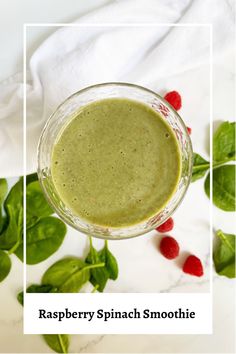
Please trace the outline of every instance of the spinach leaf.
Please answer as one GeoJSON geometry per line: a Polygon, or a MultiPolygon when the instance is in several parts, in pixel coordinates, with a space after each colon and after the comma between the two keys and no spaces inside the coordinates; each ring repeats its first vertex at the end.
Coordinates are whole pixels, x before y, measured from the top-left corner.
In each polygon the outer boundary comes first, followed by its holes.
{"type": "Polygon", "coordinates": [[[21,292],[17,294],[17,299],[19,303],[23,306],[24,306],[24,293],[22,290],[21,292]]]}
{"type": "Polygon", "coordinates": [[[48,335],[43,335],[43,337],[46,342],[51,349],[58,353],[68,353],[69,341],[69,336],[65,334],[46,334],[48,335]]]}
{"type": "Polygon", "coordinates": [[[18,182],[12,187],[5,201],[4,206],[6,213],[9,205],[14,206],[15,206],[16,209],[19,209],[23,207],[23,178],[20,178],[18,182]]]}
{"type": "Polygon", "coordinates": [[[0,205],[2,206],[4,200],[7,193],[8,188],[7,181],[6,179],[2,178],[0,178],[0,205]]]}
{"type": "MultiPolygon", "coordinates": [[[[97,268],[91,269],[90,273],[91,275],[89,281],[90,281],[92,285],[97,286],[97,290],[102,293],[104,289],[109,278],[109,274],[105,266],[101,268],[97,268]]],[[[86,263],[93,264],[97,264],[101,262],[101,259],[99,254],[92,244],[92,239],[93,238],[89,237],[90,243],[90,250],[86,258],[86,263]]]]}
{"type": "Polygon", "coordinates": [[[1,233],[4,223],[4,219],[2,213],[2,205],[4,201],[5,197],[7,193],[8,187],[6,179],[0,179],[0,233],[1,233]]]}
{"type": "Polygon", "coordinates": [[[213,160],[219,162],[219,161],[226,162],[231,160],[235,160],[235,135],[236,123],[224,122],[219,127],[214,134],[213,139],[213,160]]]}
{"type": "Polygon", "coordinates": [[[37,173],[33,173],[26,176],[26,186],[32,182],[37,181],[38,181],[38,175],[37,173]]]}
{"type": "MultiPolygon", "coordinates": [[[[59,219],[54,217],[49,216],[41,219],[31,228],[27,229],[26,234],[26,260],[27,264],[36,264],[42,262],[56,252],[61,245],[64,239],[66,232],[66,227],[64,223],[59,219]]],[[[22,240],[19,246],[14,253],[23,261],[23,244],[22,240]]]]}
{"type": "Polygon", "coordinates": [[[48,216],[54,213],[52,209],[49,205],[45,198],[39,183],[38,181],[35,181],[26,186],[26,210],[27,228],[33,226],[40,218],[48,216]]]}
{"type": "MultiPolygon", "coordinates": [[[[66,231],[66,225],[60,220],[53,217],[49,217],[53,212],[46,200],[40,187],[36,174],[31,174],[33,175],[27,176],[28,182],[26,189],[26,199],[27,205],[26,216],[27,222],[26,226],[27,242],[27,264],[35,264],[44,260],[57,251],[63,241],[66,231]]],[[[4,206],[6,213],[6,224],[0,236],[0,249],[6,250],[10,253],[15,253],[23,261],[23,179],[21,178],[12,188],[5,201],[4,206]]]]}
{"type": "MultiPolygon", "coordinates": [[[[26,291],[28,292],[26,293],[49,293],[54,288],[50,285],[41,285],[33,284],[28,287],[26,291]]],[[[22,291],[18,293],[17,298],[18,301],[23,307],[24,303],[24,292],[22,291]]]]}
{"type": "Polygon", "coordinates": [[[0,237],[0,249],[9,250],[11,253],[11,249],[17,247],[22,237],[23,227],[23,179],[21,178],[12,188],[9,193],[4,203],[4,208],[6,212],[7,217],[5,226],[0,237]]]}
{"type": "Polygon", "coordinates": [[[109,279],[116,280],[118,276],[119,271],[118,268],[118,264],[115,257],[114,256],[109,250],[108,247],[108,242],[109,241],[105,240],[105,244],[103,249],[99,252],[100,260],[105,263],[105,267],[109,275],[109,279]]]}
{"type": "Polygon", "coordinates": [[[208,171],[210,167],[210,163],[200,156],[199,154],[195,153],[194,154],[192,175],[192,179],[191,181],[193,182],[205,176],[206,172],[208,171]]]}
{"type": "MultiPolygon", "coordinates": [[[[43,335],[43,337],[50,348],[56,352],[61,353],[66,353],[68,352],[69,342],[69,336],[67,335],[54,334],[52,335],[43,335]]],[[[52,291],[53,287],[50,285],[41,285],[33,284],[27,288],[27,293],[48,293],[52,291]]],[[[18,292],[17,298],[18,302],[23,306],[24,306],[24,295],[23,291],[19,293],[18,292]]]]}
{"type": "Polygon", "coordinates": [[[218,238],[218,242],[214,250],[213,254],[213,258],[216,271],[218,274],[223,275],[229,278],[235,278],[235,240],[236,236],[231,234],[227,234],[219,230],[216,233],[216,234],[218,238]]]}
{"type": "Polygon", "coordinates": [[[6,278],[10,271],[11,267],[11,262],[10,258],[7,253],[1,250],[0,251],[0,282],[4,280],[6,278]]]}
{"type": "Polygon", "coordinates": [[[19,229],[18,221],[15,217],[15,212],[11,205],[9,205],[8,209],[8,213],[6,221],[7,224],[2,233],[0,236],[0,249],[7,250],[11,250],[14,246],[19,244],[19,241],[22,235],[22,234],[19,229]]]}
{"type": "Polygon", "coordinates": [[[42,280],[42,284],[50,284],[56,289],[53,291],[58,292],[69,293],[78,292],[81,288],[90,278],[90,271],[91,269],[104,266],[104,263],[95,264],[93,265],[89,265],[84,262],[78,258],[74,257],[68,257],[54,263],[44,274],[42,280]]]}
{"type": "MultiPolygon", "coordinates": [[[[213,170],[213,203],[219,208],[225,211],[235,211],[235,205],[236,207],[235,198],[235,165],[224,165],[213,170]]],[[[210,196],[210,174],[208,174],[205,183],[205,191],[209,198],[210,196]]]]}

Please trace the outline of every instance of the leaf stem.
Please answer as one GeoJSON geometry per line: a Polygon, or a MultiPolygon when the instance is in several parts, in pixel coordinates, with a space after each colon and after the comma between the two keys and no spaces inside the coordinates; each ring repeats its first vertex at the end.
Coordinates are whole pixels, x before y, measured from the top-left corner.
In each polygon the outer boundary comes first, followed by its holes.
{"type": "Polygon", "coordinates": [[[100,285],[96,284],[93,289],[91,293],[95,293],[99,287],[99,286],[100,285]]]}
{"type": "Polygon", "coordinates": [[[93,237],[89,236],[89,240],[90,248],[94,247],[93,246],[92,243],[92,238],[93,237]]]}
{"type": "Polygon", "coordinates": [[[108,249],[108,240],[106,238],[105,243],[105,248],[108,249]]]}
{"type": "Polygon", "coordinates": [[[21,240],[19,238],[16,243],[12,246],[13,247],[8,250],[8,254],[11,255],[13,252],[14,254],[14,252],[18,247],[20,244],[21,240]]]}
{"type": "Polygon", "coordinates": [[[213,162],[213,169],[217,168],[221,166],[230,161],[232,160],[227,160],[227,161],[213,162]]]}
{"type": "MultiPolygon", "coordinates": [[[[206,164],[197,165],[193,166],[193,171],[198,170],[196,171],[201,170],[205,170],[206,168],[210,168],[210,163],[206,163],[206,164]]],[[[213,162],[213,169],[217,168],[223,165],[228,162],[233,160],[234,159],[229,159],[229,160],[217,162],[213,162]]]]}
{"type": "Polygon", "coordinates": [[[85,267],[87,269],[91,269],[95,268],[104,267],[105,265],[104,261],[103,263],[92,264],[85,267]]]}
{"type": "Polygon", "coordinates": [[[216,233],[216,234],[222,241],[226,243],[229,249],[233,252],[235,252],[235,251],[231,244],[228,242],[227,237],[225,237],[224,232],[223,234],[222,230],[219,229],[216,233]]]}
{"type": "Polygon", "coordinates": [[[58,334],[58,337],[59,341],[62,351],[62,353],[67,354],[67,351],[64,345],[63,340],[61,334],[58,334]]]}
{"type": "Polygon", "coordinates": [[[193,171],[196,170],[203,170],[210,167],[210,164],[208,163],[204,164],[198,165],[193,166],[193,171]]]}

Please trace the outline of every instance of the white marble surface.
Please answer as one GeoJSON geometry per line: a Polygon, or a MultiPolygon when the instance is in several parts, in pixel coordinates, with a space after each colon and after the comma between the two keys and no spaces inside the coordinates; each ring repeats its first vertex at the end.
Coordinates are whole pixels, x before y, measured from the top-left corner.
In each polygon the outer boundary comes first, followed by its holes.
{"type": "MultiPolygon", "coordinates": [[[[203,181],[199,181],[191,185],[184,201],[174,216],[176,226],[171,234],[179,240],[183,252],[178,261],[167,261],[160,254],[157,249],[160,236],[155,232],[130,240],[110,242],[110,247],[118,259],[120,267],[120,276],[116,282],[109,281],[106,292],[209,292],[208,274],[209,258],[209,202],[203,191],[203,181]],[[194,253],[202,259],[205,267],[205,276],[199,279],[183,274],[180,267],[186,252],[194,253]]],[[[80,335],[72,337],[71,352],[92,353],[198,353],[235,353],[234,341],[235,281],[214,275],[213,287],[214,293],[214,335],[183,335],[129,336],[114,335],[98,336],[80,335]]],[[[92,8],[107,2],[99,0],[83,2],[70,1],[66,2],[57,0],[57,7],[52,0],[42,1],[33,8],[32,2],[24,0],[24,6],[19,5],[19,0],[9,0],[0,2],[0,7],[6,10],[6,15],[0,10],[1,28],[8,32],[9,40],[3,41],[4,36],[2,30],[2,48],[0,56],[1,63],[0,78],[4,78],[12,73],[21,69],[20,55],[22,40],[20,29],[20,22],[69,21],[92,8]],[[11,10],[14,6],[19,10],[13,14],[11,10]],[[47,2],[47,11],[44,10],[47,2]]],[[[186,72],[159,82],[157,87],[151,87],[161,93],[174,87],[183,94],[183,107],[181,114],[187,123],[193,130],[192,139],[195,150],[208,157],[209,107],[208,103],[209,97],[208,68],[207,66],[192,72],[186,72]]],[[[6,281],[0,284],[0,352],[5,353],[48,353],[48,348],[39,336],[22,335],[22,310],[15,298],[22,285],[22,264],[16,257],[12,257],[13,265],[11,272],[6,281]]],[[[232,53],[224,53],[214,66],[214,110],[213,115],[215,120],[234,120],[234,70],[232,53]]],[[[60,250],[48,260],[36,266],[28,267],[27,278],[30,283],[39,281],[43,271],[56,260],[67,254],[83,255],[88,245],[86,237],[73,230],[70,230],[60,250]]],[[[221,228],[227,232],[233,232],[233,220],[232,213],[224,213],[214,207],[214,228],[221,228]]],[[[37,44],[52,31],[48,29],[40,29],[29,35],[29,54],[37,44]]],[[[103,241],[95,240],[98,247],[103,241]]]]}

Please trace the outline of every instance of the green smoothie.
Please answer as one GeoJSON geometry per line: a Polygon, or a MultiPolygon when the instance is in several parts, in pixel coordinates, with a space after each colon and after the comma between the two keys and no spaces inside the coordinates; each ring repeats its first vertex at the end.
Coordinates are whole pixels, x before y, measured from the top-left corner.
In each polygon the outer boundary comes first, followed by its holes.
{"type": "Polygon", "coordinates": [[[181,168],[181,159],[177,140],[173,132],[164,119],[150,107],[137,101],[120,98],[111,98],[94,102],[83,107],[72,117],[67,125],[60,131],[52,153],[51,169],[53,182],[62,201],[76,215],[87,222],[106,227],[121,227],[134,225],[144,221],[153,216],[166,205],[175,192],[180,178],[181,168]]]}

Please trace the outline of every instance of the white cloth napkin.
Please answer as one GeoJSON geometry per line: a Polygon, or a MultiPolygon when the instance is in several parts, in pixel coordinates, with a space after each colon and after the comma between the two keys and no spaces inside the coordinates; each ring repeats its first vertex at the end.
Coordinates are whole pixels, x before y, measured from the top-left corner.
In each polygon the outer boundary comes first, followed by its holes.
{"type": "MultiPolygon", "coordinates": [[[[204,65],[209,62],[209,34],[203,26],[183,27],[155,26],[154,24],[165,24],[170,23],[187,24],[196,23],[200,24],[213,23],[213,45],[215,58],[232,46],[234,26],[234,21],[232,1],[219,0],[122,0],[113,2],[80,18],[76,23],[82,25],[78,27],[64,27],[56,30],[35,52],[29,62],[29,69],[27,73],[27,172],[32,172],[36,170],[36,153],[38,140],[42,129],[49,116],[63,100],[73,93],[92,84],[110,81],[120,81],[137,83],[155,90],[158,80],[204,65]],[[142,24],[150,24],[150,26],[142,26],[142,24]],[[128,24],[137,24],[132,27],[128,24]]],[[[23,174],[23,75],[20,73],[0,83],[0,176],[14,176],[23,174]]]]}

